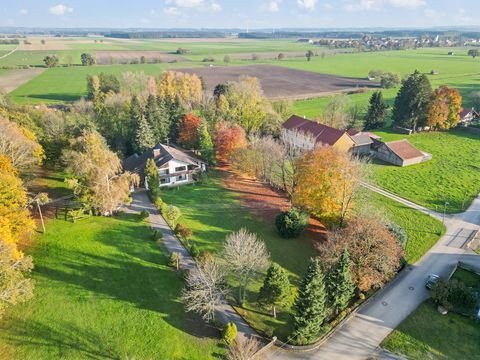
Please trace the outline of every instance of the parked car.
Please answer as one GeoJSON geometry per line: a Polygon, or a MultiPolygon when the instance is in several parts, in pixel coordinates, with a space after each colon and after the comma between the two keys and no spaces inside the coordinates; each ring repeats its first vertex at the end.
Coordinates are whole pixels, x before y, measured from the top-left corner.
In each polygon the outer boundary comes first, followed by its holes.
{"type": "Polygon", "coordinates": [[[428,290],[431,290],[439,281],[441,279],[440,276],[439,276],[435,274],[430,274],[427,278],[427,280],[425,286],[428,290]]]}

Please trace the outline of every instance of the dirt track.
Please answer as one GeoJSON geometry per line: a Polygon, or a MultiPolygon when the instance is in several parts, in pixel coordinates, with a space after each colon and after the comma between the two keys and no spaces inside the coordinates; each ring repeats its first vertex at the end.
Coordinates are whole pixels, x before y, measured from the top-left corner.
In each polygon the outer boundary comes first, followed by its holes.
{"type": "Polygon", "coordinates": [[[201,68],[179,69],[179,71],[197,74],[203,78],[209,91],[213,91],[214,87],[218,84],[230,81],[236,81],[242,75],[255,77],[259,79],[262,85],[265,95],[271,99],[303,99],[329,95],[340,92],[352,91],[359,88],[377,88],[380,84],[365,79],[344,77],[311,72],[270,65],[250,65],[252,66],[208,67],[201,68]]]}
{"type": "Polygon", "coordinates": [[[26,83],[46,70],[45,68],[33,68],[29,69],[20,69],[8,71],[6,74],[0,76],[0,90],[7,93],[11,92],[20,86],[26,83]]]}

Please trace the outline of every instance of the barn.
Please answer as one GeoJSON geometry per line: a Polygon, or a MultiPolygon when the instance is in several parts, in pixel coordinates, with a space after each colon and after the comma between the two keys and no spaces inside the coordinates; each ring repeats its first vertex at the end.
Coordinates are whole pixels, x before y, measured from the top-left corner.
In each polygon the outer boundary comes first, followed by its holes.
{"type": "Polygon", "coordinates": [[[386,142],[374,141],[373,149],[377,158],[385,162],[391,163],[391,164],[403,167],[421,163],[431,159],[431,155],[422,152],[416,148],[407,140],[403,139],[398,141],[386,142]]]}

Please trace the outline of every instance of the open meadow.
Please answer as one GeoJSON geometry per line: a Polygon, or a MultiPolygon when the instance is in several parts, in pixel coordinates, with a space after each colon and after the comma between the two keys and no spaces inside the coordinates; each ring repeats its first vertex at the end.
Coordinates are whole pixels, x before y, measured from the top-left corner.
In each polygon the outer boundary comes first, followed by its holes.
{"type": "Polygon", "coordinates": [[[152,241],[150,228],[136,215],[120,215],[114,218],[93,217],[73,223],[60,220],[53,220],[47,223],[47,234],[37,236],[33,248],[26,251],[36,259],[33,277],[35,284],[35,297],[27,303],[15,307],[0,323],[0,358],[5,359],[135,359],[217,359],[224,350],[218,340],[218,330],[206,326],[200,318],[184,312],[184,307],[179,298],[183,283],[181,276],[166,265],[168,258],[163,247],[152,241]]]}

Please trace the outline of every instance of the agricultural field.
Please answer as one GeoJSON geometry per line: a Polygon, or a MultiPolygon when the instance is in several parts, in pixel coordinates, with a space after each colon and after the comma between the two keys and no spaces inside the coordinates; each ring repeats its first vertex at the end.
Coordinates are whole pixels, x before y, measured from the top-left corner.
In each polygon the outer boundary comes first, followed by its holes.
{"type": "MultiPolygon", "coordinates": [[[[427,162],[403,168],[383,163],[373,163],[373,180],[376,184],[383,188],[433,210],[440,212],[444,211],[445,202],[449,202],[446,209],[447,213],[456,213],[464,211],[480,192],[480,185],[478,181],[480,160],[479,133],[471,133],[464,130],[452,130],[448,132],[420,133],[409,136],[408,140],[420,150],[432,154],[434,158],[427,162]]],[[[385,141],[392,141],[406,138],[407,136],[395,133],[390,130],[374,132],[385,141]]]]}
{"type": "MultiPolygon", "coordinates": [[[[217,253],[221,251],[223,242],[228,234],[244,227],[264,240],[273,261],[278,263],[287,270],[292,284],[298,286],[307,266],[309,258],[319,253],[315,246],[321,245],[322,237],[307,232],[297,239],[282,239],[275,230],[273,219],[279,210],[274,210],[279,197],[271,194],[262,196],[261,201],[265,201],[264,207],[255,204],[258,194],[264,193],[260,185],[233,189],[229,184],[231,180],[222,172],[210,172],[208,180],[197,184],[163,191],[161,197],[165,202],[179,207],[182,213],[181,223],[192,229],[193,235],[190,242],[202,250],[217,253]]],[[[409,238],[407,245],[407,262],[412,263],[419,259],[440,237],[443,228],[440,222],[428,216],[400,206],[393,201],[373,193],[364,194],[365,201],[382,213],[386,213],[389,219],[403,227],[407,233],[409,238]]],[[[258,279],[249,286],[247,293],[247,300],[242,308],[237,309],[254,327],[266,334],[273,334],[285,340],[292,331],[291,311],[289,307],[279,307],[277,320],[273,318],[266,309],[259,309],[256,298],[263,279],[258,279]]],[[[296,292],[292,292],[292,302],[296,292]]]]}
{"type": "Polygon", "coordinates": [[[165,249],[152,241],[150,228],[135,215],[122,215],[113,218],[93,217],[73,223],[57,220],[47,223],[47,234],[36,237],[34,248],[26,250],[36,259],[33,277],[35,284],[35,297],[27,303],[12,308],[0,324],[0,359],[50,359],[57,358],[80,359],[90,358],[103,359],[145,359],[152,358],[185,359],[216,359],[224,353],[223,346],[219,343],[217,330],[206,326],[201,319],[186,313],[179,297],[183,284],[181,276],[166,266],[168,259],[165,249]]]}

